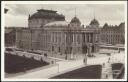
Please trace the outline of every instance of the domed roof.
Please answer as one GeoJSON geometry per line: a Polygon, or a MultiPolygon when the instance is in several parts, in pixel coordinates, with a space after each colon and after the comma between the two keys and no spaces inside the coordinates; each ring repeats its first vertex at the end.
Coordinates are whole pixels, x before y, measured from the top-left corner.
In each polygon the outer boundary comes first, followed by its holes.
{"type": "Polygon", "coordinates": [[[36,11],[39,11],[35,13],[30,16],[29,15],[29,19],[38,18],[44,18],[49,19],[53,18],[57,20],[65,20],[65,16],[61,14],[55,13],[58,11],[48,10],[41,9],[36,11]]]}
{"type": "Polygon", "coordinates": [[[68,26],[70,24],[68,22],[64,21],[56,21],[54,22],[48,23],[43,26],[47,27],[48,25],[48,27],[52,26],[56,27],[63,26],[68,26]]]}
{"type": "Polygon", "coordinates": [[[107,23],[105,23],[103,27],[103,28],[108,27],[109,27],[107,23]]]}
{"type": "Polygon", "coordinates": [[[81,23],[79,19],[75,16],[71,21],[71,23],[81,23]]]}
{"type": "Polygon", "coordinates": [[[90,25],[99,25],[98,19],[97,21],[95,18],[90,22],[90,25]]]}

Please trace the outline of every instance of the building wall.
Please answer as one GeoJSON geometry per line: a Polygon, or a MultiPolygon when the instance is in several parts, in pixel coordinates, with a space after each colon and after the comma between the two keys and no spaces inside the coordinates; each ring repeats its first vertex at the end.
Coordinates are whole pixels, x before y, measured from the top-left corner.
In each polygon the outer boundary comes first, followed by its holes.
{"type": "Polygon", "coordinates": [[[5,26],[5,40],[4,38],[5,42],[5,45],[6,47],[11,46],[15,46],[16,42],[16,28],[12,27],[8,27],[7,29],[5,26]]]}
{"type": "Polygon", "coordinates": [[[35,28],[42,28],[45,24],[55,21],[54,19],[50,19],[40,18],[35,18],[28,20],[29,21],[28,26],[28,27],[35,28]]]}
{"type": "Polygon", "coordinates": [[[98,47],[95,47],[99,45],[96,45],[94,41],[95,41],[94,35],[96,35],[92,32],[88,32],[84,31],[83,32],[79,31],[72,31],[72,32],[68,30],[65,31],[61,30],[51,30],[35,29],[21,29],[23,30],[19,29],[21,30],[17,31],[17,38],[16,43],[17,41],[17,47],[20,48],[27,50],[40,50],[52,52],[52,53],[73,54],[83,53],[82,50],[83,44],[88,46],[88,43],[91,43],[91,46],[90,46],[92,49],[92,45],[94,47],[93,53],[94,52],[98,51],[94,48],[97,48],[98,47]]]}
{"type": "Polygon", "coordinates": [[[125,39],[124,36],[124,29],[123,31],[124,27],[123,25],[121,28],[120,24],[119,26],[107,26],[102,28],[101,33],[101,41],[102,43],[111,44],[124,44],[125,39]]]}
{"type": "Polygon", "coordinates": [[[18,29],[16,33],[16,45],[18,48],[27,49],[31,49],[31,31],[27,29],[18,29]]]}

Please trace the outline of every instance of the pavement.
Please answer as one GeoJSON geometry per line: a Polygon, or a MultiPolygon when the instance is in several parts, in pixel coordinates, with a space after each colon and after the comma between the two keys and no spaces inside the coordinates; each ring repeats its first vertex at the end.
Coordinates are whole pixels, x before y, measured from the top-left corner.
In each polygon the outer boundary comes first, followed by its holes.
{"type": "Polygon", "coordinates": [[[101,79],[113,79],[112,68],[110,63],[105,63],[104,67],[103,65],[102,68],[102,72],[101,79]]]}

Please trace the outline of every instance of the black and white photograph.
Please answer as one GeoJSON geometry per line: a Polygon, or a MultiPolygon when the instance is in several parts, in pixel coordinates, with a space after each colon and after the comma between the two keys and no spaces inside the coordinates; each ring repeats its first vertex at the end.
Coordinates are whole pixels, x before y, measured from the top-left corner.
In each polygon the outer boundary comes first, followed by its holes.
{"type": "Polygon", "coordinates": [[[48,81],[59,80],[63,80],[67,81],[78,80],[92,81],[105,80],[109,81],[110,80],[117,81],[121,80],[126,80],[127,76],[127,33],[127,5],[126,1],[93,1],[34,1],[3,1],[2,6],[2,24],[1,28],[2,36],[1,34],[2,40],[1,42],[2,46],[1,58],[2,70],[2,78],[7,81],[15,80],[16,81],[20,81],[27,80],[32,81],[39,80],[43,81],[44,80],[48,81]]]}

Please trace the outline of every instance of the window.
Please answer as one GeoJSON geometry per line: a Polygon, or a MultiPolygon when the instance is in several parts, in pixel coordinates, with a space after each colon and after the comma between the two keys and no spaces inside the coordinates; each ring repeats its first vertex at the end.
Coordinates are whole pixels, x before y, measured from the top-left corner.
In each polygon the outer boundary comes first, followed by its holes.
{"type": "Polygon", "coordinates": [[[87,34],[87,42],[89,42],[89,34],[87,34]]]}
{"type": "Polygon", "coordinates": [[[52,51],[54,51],[54,46],[52,46],[52,51]]]}
{"type": "Polygon", "coordinates": [[[83,38],[83,42],[85,42],[85,33],[82,34],[83,38]]]}
{"type": "Polygon", "coordinates": [[[58,49],[60,53],[60,46],[58,49]]]}
{"type": "Polygon", "coordinates": [[[77,38],[78,45],[80,42],[80,37],[78,33],[77,38]]]}
{"type": "Polygon", "coordinates": [[[55,42],[57,42],[57,32],[55,35],[55,42]]]}

